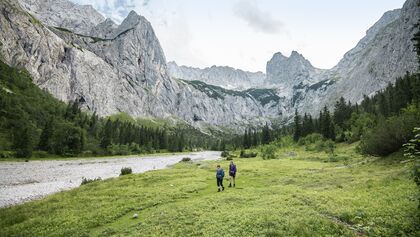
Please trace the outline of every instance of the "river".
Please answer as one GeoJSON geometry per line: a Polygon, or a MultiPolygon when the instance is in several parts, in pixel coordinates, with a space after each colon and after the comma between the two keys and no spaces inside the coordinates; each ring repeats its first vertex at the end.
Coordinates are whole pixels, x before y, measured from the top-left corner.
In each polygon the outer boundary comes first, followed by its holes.
{"type": "Polygon", "coordinates": [[[134,157],[136,156],[122,157],[77,159],[61,160],[40,160],[25,162],[0,162],[0,207],[4,207],[14,205],[41,198],[54,193],[79,187],[83,177],[91,179],[99,177],[103,179],[119,176],[122,167],[130,167],[134,173],[140,173],[152,170],[163,169],[178,162],[184,157],[189,157],[194,161],[211,160],[215,160],[219,158],[221,153],[216,151],[204,151],[198,152],[178,154],[174,155],[150,156],[134,157]]]}

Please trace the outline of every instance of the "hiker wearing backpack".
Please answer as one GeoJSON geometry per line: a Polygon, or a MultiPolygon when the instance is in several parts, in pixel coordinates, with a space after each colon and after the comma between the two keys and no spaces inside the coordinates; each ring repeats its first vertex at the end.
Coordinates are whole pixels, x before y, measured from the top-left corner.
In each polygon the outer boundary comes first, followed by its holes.
{"type": "Polygon", "coordinates": [[[237,171],[236,166],[233,162],[234,161],[231,161],[229,166],[229,170],[230,182],[229,187],[232,187],[232,183],[234,188],[235,187],[235,183],[236,171],[237,171]]]}
{"type": "Polygon", "coordinates": [[[220,192],[222,187],[222,191],[224,191],[223,181],[224,175],[224,170],[219,166],[221,165],[217,165],[216,177],[218,189],[218,192],[220,192]]]}

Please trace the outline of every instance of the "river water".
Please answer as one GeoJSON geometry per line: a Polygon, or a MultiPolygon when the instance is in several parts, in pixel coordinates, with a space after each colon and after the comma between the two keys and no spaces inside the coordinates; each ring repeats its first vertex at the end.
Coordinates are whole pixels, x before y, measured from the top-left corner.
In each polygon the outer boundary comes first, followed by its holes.
{"type": "Polygon", "coordinates": [[[0,207],[4,207],[17,204],[44,197],[50,194],[79,187],[83,177],[91,179],[99,177],[103,179],[119,176],[122,167],[130,167],[134,173],[140,173],[152,170],[163,169],[178,162],[184,157],[190,157],[193,161],[208,160],[215,160],[220,158],[221,152],[209,151],[171,155],[143,157],[138,157],[98,158],[82,159],[60,160],[48,160],[24,162],[0,162],[0,207]]]}

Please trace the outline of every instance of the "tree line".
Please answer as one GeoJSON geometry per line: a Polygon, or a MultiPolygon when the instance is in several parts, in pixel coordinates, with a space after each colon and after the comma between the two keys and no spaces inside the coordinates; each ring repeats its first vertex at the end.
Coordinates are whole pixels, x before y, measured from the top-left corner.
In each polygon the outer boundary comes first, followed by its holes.
{"type": "Polygon", "coordinates": [[[56,99],[45,91],[40,89],[32,83],[30,76],[27,72],[13,68],[0,61],[0,157],[7,157],[56,156],[83,156],[135,154],[165,151],[176,152],[198,148],[208,149],[218,147],[220,141],[201,132],[189,126],[145,126],[133,119],[130,120],[110,117],[106,118],[100,118],[95,113],[91,114],[81,111],[79,101],[66,104],[56,99]]]}

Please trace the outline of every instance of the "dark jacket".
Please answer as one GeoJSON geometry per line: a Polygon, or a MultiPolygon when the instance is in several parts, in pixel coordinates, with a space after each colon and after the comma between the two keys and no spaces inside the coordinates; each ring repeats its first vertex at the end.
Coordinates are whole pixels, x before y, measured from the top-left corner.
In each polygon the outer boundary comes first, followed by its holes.
{"type": "Polygon", "coordinates": [[[229,169],[229,174],[231,174],[235,175],[237,170],[236,169],[236,165],[234,164],[230,164],[229,169]]]}
{"type": "Polygon", "coordinates": [[[223,178],[225,174],[224,175],[224,170],[221,168],[217,170],[216,173],[216,178],[219,179],[223,179],[223,178]]]}

